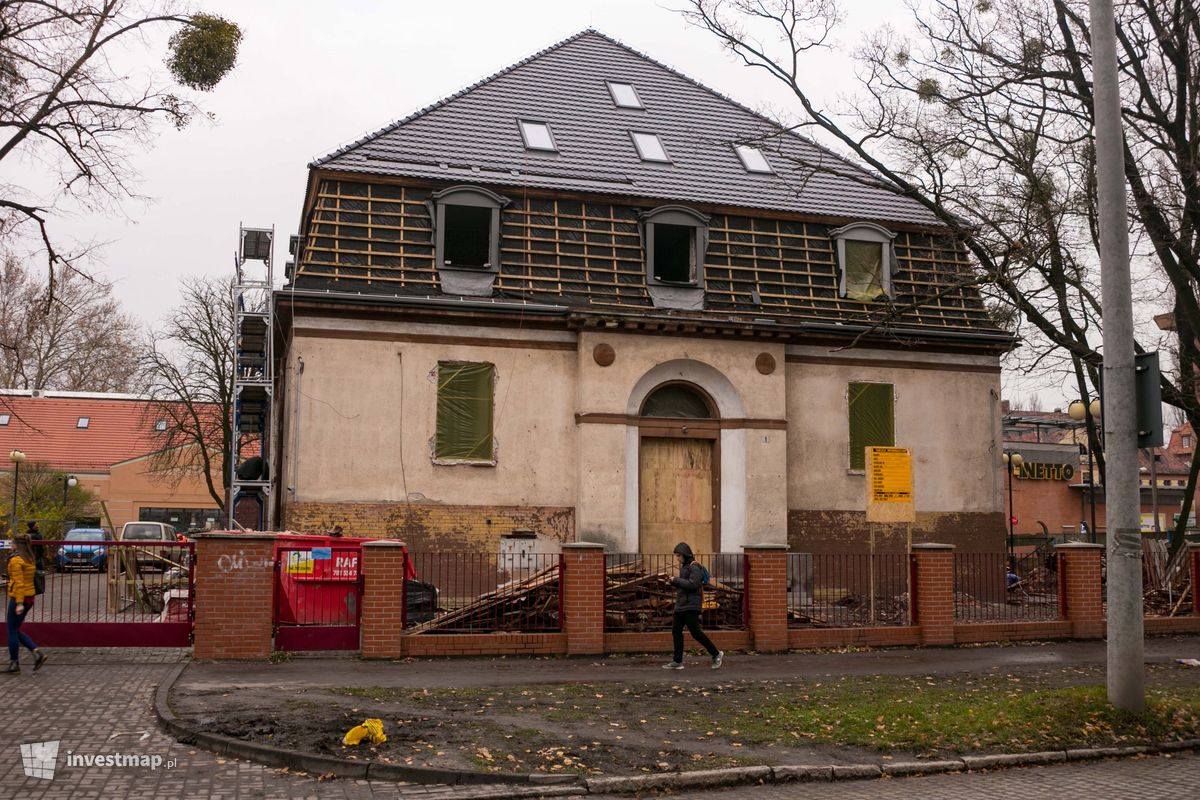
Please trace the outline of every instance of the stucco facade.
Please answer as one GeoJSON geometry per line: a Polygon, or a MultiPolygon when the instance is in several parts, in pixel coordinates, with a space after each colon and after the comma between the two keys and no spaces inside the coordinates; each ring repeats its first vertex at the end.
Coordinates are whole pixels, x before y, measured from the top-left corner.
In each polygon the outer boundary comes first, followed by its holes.
{"type": "MultiPolygon", "coordinates": [[[[851,359],[835,350],[767,342],[631,334],[614,331],[547,331],[297,315],[285,367],[288,399],[282,425],[283,518],[286,526],[314,530],[341,525],[348,534],[390,534],[433,545],[490,548],[498,537],[522,527],[553,539],[597,541],[618,552],[639,550],[639,454],[645,425],[638,415],[649,392],[666,383],[685,382],[706,393],[715,404],[717,548],[734,552],[749,544],[789,544],[803,550],[854,550],[865,545],[865,477],[848,466],[847,385],[857,380],[888,382],[895,386],[896,444],[913,448],[917,541],[938,535],[986,550],[1003,540],[1003,486],[997,453],[998,419],[986,405],[999,395],[999,369],[996,356],[857,349],[851,359]],[[441,360],[495,364],[495,464],[438,464],[432,448],[437,404],[436,369],[441,360]],[[614,357],[602,367],[595,354],[606,345],[614,357]],[[762,369],[764,355],[774,368],[762,369]]],[[[681,435],[693,421],[677,420],[681,435]]]]}

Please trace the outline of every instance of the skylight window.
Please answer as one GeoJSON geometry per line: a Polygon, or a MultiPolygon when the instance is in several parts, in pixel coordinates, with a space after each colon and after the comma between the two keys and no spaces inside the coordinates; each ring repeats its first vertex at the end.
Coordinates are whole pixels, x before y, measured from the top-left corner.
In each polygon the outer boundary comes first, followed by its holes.
{"type": "Polygon", "coordinates": [[[558,152],[548,123],[528,120],[518,120],[520,130],[526,149],[558,152]]]}
{"type": "Polygon", "coordinates": [[[670,163],[670,159],[667,154],[661,140],[657,134],[631,131],[631,135],[636,148],[641,159],[645,161],[650,161],[670,163]]]}
{"type": "Polygon", "coordinates": [[[165,420],[156,420],[154,427],[155,432],[164,432],[167,428],[167,424],[165,420]]]}
{"type": "Polygon", "coordinates": [[[607,85],[613,100],[617,107],[624,108],[643,109],[644,107],[635,89],[632,84],[619,82],[613,82],[609,81],[607,85]]]}
{"type": "Polygon", "coordinates": [[[10,422],[10,414],[0,414],[0,426],[8,426],[10,422]]]}
{"type": "Polygon", "coordinates": [[[90,424],[90,417],[79,417],[77,421],[77,429],[87,429],[90,424]]]}
{"type": "Polygon", "coordinates": [[[735,145],[734,148],[747,171],[757,173],[772,173],[773,171],[763,152],[759,148],[748,145],[735,145]]]}

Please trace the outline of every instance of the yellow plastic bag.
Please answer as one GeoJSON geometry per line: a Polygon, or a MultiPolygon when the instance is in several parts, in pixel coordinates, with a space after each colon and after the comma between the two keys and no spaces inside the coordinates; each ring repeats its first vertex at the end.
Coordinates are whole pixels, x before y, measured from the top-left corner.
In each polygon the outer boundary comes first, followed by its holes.
{"type": "Polygon", "coordinates": [[[368,738],[372,744],[382,744],[388,740],[383,731],[383,725],[381,719],[371,718],[347,731],[343,739],[343,745],[359,745],[364,738],[368,738]]]}

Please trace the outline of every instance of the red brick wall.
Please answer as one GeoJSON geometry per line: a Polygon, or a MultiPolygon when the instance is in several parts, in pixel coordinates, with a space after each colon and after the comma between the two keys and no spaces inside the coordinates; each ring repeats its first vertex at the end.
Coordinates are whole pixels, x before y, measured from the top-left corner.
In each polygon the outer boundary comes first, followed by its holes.
{"type": "Polygon", "coordinates": [[[565,542],[575,541],[574,509],[570,507],[518,506],[487,506],[387,503],[337,503],[293,502],[284,506],[284,528],[305,533],[325,533],[340,524],[345,536],[394,538],[403,540],[411,552],[435,551],[495,551],[499,538],[519,528],[530,529],[539,535],[565,542]]]}
{"type": "Polygon", "coordinates": [[[274,561],[274,536],[258,534],[218,534],[198,534],[196,548],[194,655],[195,659],[267,659],[273,651],[273,604],[275,580],[274,561]]]}
{"type": "Polygon", "coordinates": [[[361,566],[363,579],[361,630],[361,654],[364,659],[401,657],[404,653],[403,619],[406,551],[404,545],[397,541],[364,542],[361,566]]]}
{"type": "Polygon", "coordinates": [[[1183,617],[1147,617],[1143,619],[1144,632],[1148,635],[1157,635],[1191,633],[1200,633],[1200,616],[1183,617]]]}
{"type": "Polygon", "coordinates": [[[598,654],[604,651],[605,556],[602,545],[580,543],[563,545],[562,568],[564,620],[568,654],[581,654],[598,654]]]}
{"type": "Polygon", "coordinates": [[[1102,545],[1079,544],[1059,544],[1056,549],[1060,559],[1059,575],[1061,596],[1066,603],[1066,618],[1071,624],[1072,635],[1078,638],[1090,638],[1104,635],[1105,615],[1101,590],[1101,563],[1102,545]]]}
{"type": "Polygon", "coordinates": [[[777,547],[744,547],[748,570],[749,624],[755,650],[762,652],[776,652],[788,649],[787,610],[787,547],[782,545],[777,547]]]}
{"type": "Polygon", "coordinates": [[[508,633],[491,633],[487,634],[425,634],[405,637],[405,654],[410,657],[468,656],[491,655],[562,655],[567,653],[567,636],[562,633],[536,634],[508,633]]]}
{"type": "MultiPolygon", "coordinates": [[[[671,653],[673,649],[672,637],[669,631],[635,632],[608,633],[604,635],[604,652],[613,653],[671,653]]],[[[717,630],[718,631],[705,631],[719,650],[730,652],[750,649],[752,641],[749,631],[739,631],[717,630]]],[[[694,649],[699,647],[685,630],[685,649],[694,649]]]]}
{"type": "Polygon", "coordinates": [[[988,642],[1055,639],[1072,638],[1072,627],[1070,621],[1059,621],[955,624],[954,629],[954,639],[957,644],[988,642]]]}
{"type": "Polygon", "coordinates": [[[914,621],[921,629],[922,643],[928,645],[946,645],[954,643],[954,550],[952,546],[933,544],[914,546],[916,597],[916,617],[914,621]]]}
{"type": "MultiPolygon", "coordinates": [[[[1068,488],[1068,481],[1023,479],[1013,476],[1013,507],[1018,520],[1014,530],[1018,534],[1042,534],[1041,527],[1036,523],[1043,522],[1051,534],[1060,535],[1064,532],[1063,525],[1068,526],[1071,531],[1077,531],[1081,519],[1091,526],[1090,506],[1085,492],[1068,488]]],[[[1096,510],[1097,527],[1103,530],[1105,523],[1104,505],[1098,495],[1096,510]]],[[[1008,476],[1002,473],[1005,508],[1005,523],[1007,532],[1008,493],[1008,476]]],[[[1079,482],[1078,473],[1070,482],[1079,482]]]]}
{"type": "Polygon", "coordinates": [[[788,631],[788,644],[790,649],[811,649],[845,647],[850,645],[887,647],[894,646],[909,646],[921,644],[921,630],[915,626],[889,626],[891,627],[837,628],[797,628],[788,631]]]}

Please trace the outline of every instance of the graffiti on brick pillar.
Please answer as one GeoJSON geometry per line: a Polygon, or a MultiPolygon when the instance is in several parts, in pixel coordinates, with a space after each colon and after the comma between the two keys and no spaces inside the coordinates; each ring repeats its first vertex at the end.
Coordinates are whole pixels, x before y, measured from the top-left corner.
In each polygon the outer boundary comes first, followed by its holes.
{"type": "Polygon", "coordinates": [[[228,573],[249,570],[262,570],[274,568],[272,558],[265,556],[253,556],[247,557],[243,551],[239,550],[236,554],[228,553],[220,555],[217,560],[217,568],[224,573],[228,573]]]}

